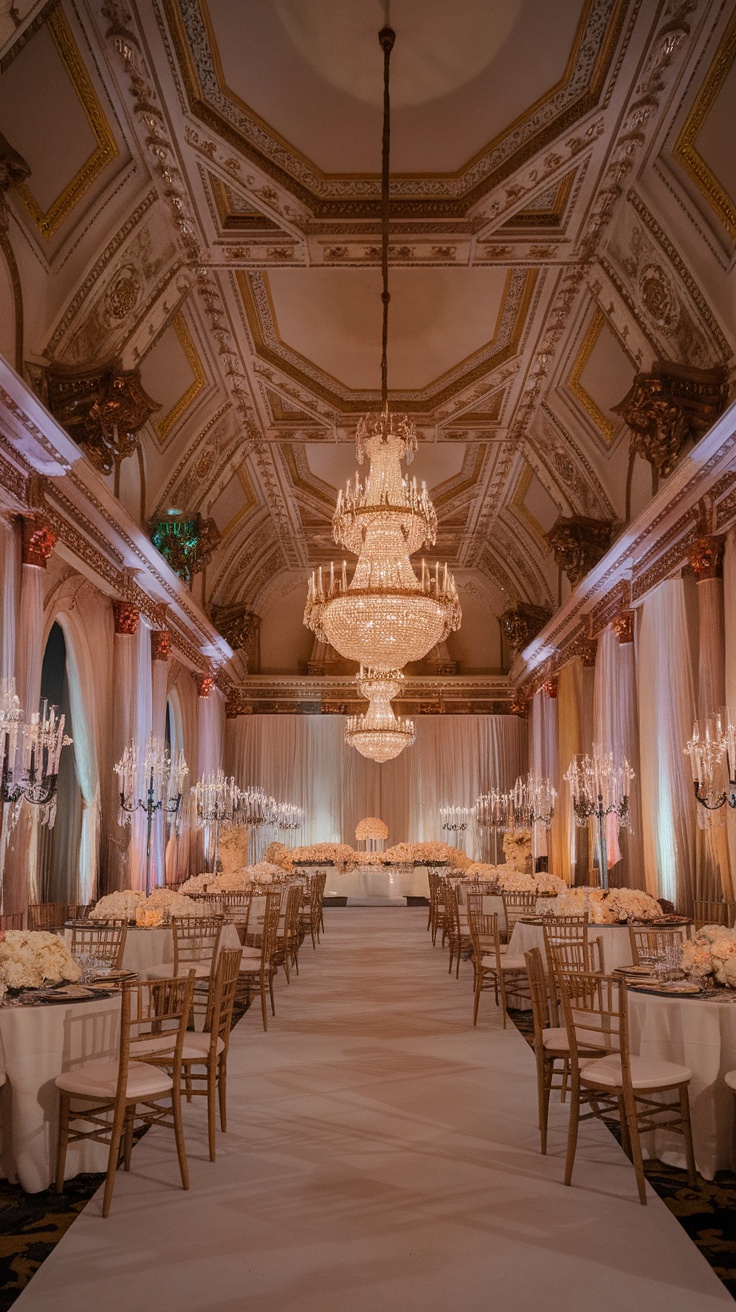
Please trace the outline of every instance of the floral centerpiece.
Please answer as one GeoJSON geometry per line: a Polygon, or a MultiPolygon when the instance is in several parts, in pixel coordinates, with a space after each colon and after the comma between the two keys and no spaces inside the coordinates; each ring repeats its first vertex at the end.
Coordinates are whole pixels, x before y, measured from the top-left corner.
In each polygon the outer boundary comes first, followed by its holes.
{"type": "Polygon", "coordinates": [[[357,841],[364,841],[369,839],[378,840],[385,840],[388,836],[388,827],[380,818],[374,817],[364,817],[358,824],[355,830],[355,837],[357,841]]]}
{"type": "Polygon", "coordinates": [[[561,878],[551,873],[543,872],[536,874],[528,874],[510,867],[506,864],[495,866],[491,864],[472,862],[464,872],[465,879],[480,880],[495,883],[500,891],[513,891],[532,892],[538,895],[559,895],[567,891],[567,886],[561,878]]]}
{"type": "Polygon", "coordinates": [[[422,841],[418,842],[401,842],[383,852],[383,861],[392,864],[441,865],[462,869],[470,863],[466,854],[458,849],[440,841],[422,841]]]}
{"type": "Polygon", "coordinates": [[[220,826],[218,845],[219,864],[222,872],[226,873],[237,870],[248,864],[248,845],[249,835],[247,826],[227,823],[220,826]]]}
{"type": "Polygon", "coordinates": [[[192,876],[180,885],[178,891],[182,894],[190,896],[194,894],[200,894],[204,893],[217,877],[214,872],[203,872],[198,875],[192,876]]]}
{"type": "Polygon", "coordinates": [[[507,865],[517,870],[527,872],[532,858],[532,835],[530,830],[522,829],[516,829],[503,835],[503,851],[507,865]]]}
{"type": "Polygon", "coordinates": [[[293,862],[311,864],[332,863],[343,873],[353,869],[360,859],[350,845],[341,843],[324,842],[306,845],[292,849],[290,854],[293,862]]]}
{"type": "Polygon", "coordinates": [[[116,920],[135,921],[137,909],[141,901],[145,901],[145,894],[137,890],[120,890],[102,897],[90,912],[88,918],[92,921],[105,921],[116,920]]]}
{"type": "Polygon", "coordinates": [[[293,868],[293,858],[292,851],[279,841],[273,841],[267,846],[264,856],[264,860],[269,863],[274,864],[290,872],[293,868]]]}
{"type": "Polygon", "coordinates": [[[83,972],[71,955],[62,937],[48,932],[13,930],[0,934],[0,981],[9,989],[37,988],[47,984],[57,984],[63,981],[77,982],[83,972]]]}
{"type": "Polygon", "coordinates": [[[693,940],[684,940],[682,948],[682,967],[687,974],[703,977],[711,974],[717,984],[731,988],[736,988],[736,930],[716,925],[706,925],[696,932],[693,940]]]}
{"type": "Polygon", "coordinates": [[[555,915],[580,915],[587,911],[590,923],[599,924],[625,923],[629,921],[655,921],[661,918],[662,910],[655,898],[641,890],[626,888],[605,890],[593,888],[582,887],[569,889],[558,897],[552,909],[555,915]]]}

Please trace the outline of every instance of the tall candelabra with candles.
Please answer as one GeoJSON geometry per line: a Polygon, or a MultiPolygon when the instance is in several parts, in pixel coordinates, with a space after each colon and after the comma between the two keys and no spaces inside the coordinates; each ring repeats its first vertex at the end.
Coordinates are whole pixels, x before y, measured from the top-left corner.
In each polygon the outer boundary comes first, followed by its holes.
{"type": "Polygon", "coordinates": [[[2,763],[0,778],[0,832],[5,803],[10,805],[9,828],[13,828],[18,819],[23,801],[40,808],[41,821],[52,829],[56,817],[58,773],[62,748],[72,744],[72,739],[65,734],[65,716],[57,714],[56,708],[43,701],[40,712],[33,712],[30,723],[25,723],[15,685],[15,679],[0,680],[0,759],[2,763]]]}
{"type": "Polygon", "coordinates": [[[573,758],[564,777],[570,788],[576,824],[584,828],[592,817],[595,821],[599,860],[599,882],[601,888],[608,889],[608,873],[605,825],[607,816],[614,815],[623,826],[630,829],[629,795],[634,773],[625,757],[622,764],[615,764],[612,751],[604,752],[600,746],[594,746],[592,755],[578,755],[573,758]]]}
{"type": "Polygon", "coordinates": [[[524,784],[525,796],[525,811],[532,838],[532,848],[533,870],[536,871],[539,852],[539,828],[549,831],[553,818],[557,793],[549,778],[536,776],[530,772],[524,784]]]}
{"type": "Polygon", "coordinates": [[[467,829],[473,814],[472,808],[456,806],[444,806],[439,809],[441,830],[450,833],[464,833],[467,829]]]}
{"type": "Polygon", "coordinates": [[[278,802],[271,796],[267,795],[261,787],[251,785],[239,791],[237,819],[239,823],[247,825],[248,833],[249,863],[255,856],[256,833],[260,828],[277,824],[278,814],[278,802]]]}
{"type": "Polygon", "coordinates": [[[278,803],[277,810],[276,825],[279,831],[284,832],[292,832],[301,827],[304,817],[304,809],[292,803],[278,803]]]}
{"type": "Polygon", "coordinates": [[[706,718],[702,734],[698,720],[694,723],[692,737],[684,749],[690,757],[695,797],[700,805],[698,809],[698,821],[701,828],[717,823],[722,823],[723,809],[727,803],[730,808],[736,808],[736,734],[728,709],[723,707],[706,718]]]}
{"type": "Polygon", "coordinates": [[[206,828],[209,832],[212,848],[208,854],[208,868],[216,872],[219,853],[219,835],[221,823],[237,820],[238,814],[239,790],[233,777],[226,777],[223,770],[201,776],[192,790],[198,826],[206,828]]]}
{"type": "Polygon", "coordinates": [[[145,882],[146,896],[151,893],[152,836],[154,817],[160,813],[166,821],[179,816],[185,778],[189,772],[183,753],[179,751],[173,761],[164,743],[151,734],[140,772],[138,744],[133,740],[125,749],[121,759],[113,768],[118,777],[119,799],[119,824],[129,824],[133,814],[141,810],[146,816],[146,851],[145,882]],[[144,797],[139,796],[139,781],[143,783],[144,797]]]}

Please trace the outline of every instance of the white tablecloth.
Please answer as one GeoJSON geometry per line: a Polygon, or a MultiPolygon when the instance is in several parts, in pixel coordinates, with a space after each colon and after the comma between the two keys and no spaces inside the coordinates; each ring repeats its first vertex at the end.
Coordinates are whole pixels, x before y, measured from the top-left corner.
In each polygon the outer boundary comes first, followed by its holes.
{"type": "MultiPolygon", "coordinates": [[[[170,925],[157,928],[128,928],[123,961],[124,968],[134,971],[142,978],[146,978],[148,973],[163,965],[173,963],[174,956],[173,945],[173,932],[170,925]]],[[[219,946],[231,948],[241,946],[235,926],[231,924],[223,925],[219,946]]],[[[70,948],[72,932],[68,927],[64,932],[66,944],[70,948]]]]}
{"type": "MultiPolygon", "coordinates": [[[[609,973],[618,967],[633,964],[628,929],[627,925],[602,925],[590,924],[588,929],[589,939],[601,937],[603,944],[605,970],[609,973]]],[[[544,956],[544,941],[542,927],[537,925],[530,925],[517,922],[512,935],[508,951],[513,954],[522,954],[534,947],[538,947],[544,956]]],[[[683,926],[682,935],[686,934],[688,928],[683,926]]]]}
{"type": "MultiPolygon", "coordinates": [[[[724,1082],[727,1071],[736,1069],[736,996],[729,990],[723,990],[723,1001],[692,998],[667,998],[629,990],[630,1044],[633,1053],[647,1057],[676,1062],[686,1066],[694,1073],[689,1088],[695,1157],[698,1170],[710,1181],[718,1170],[733,1169],[734,1093],[724,1082]]],[[[653,1144],[651,1135],[644,1140],[645,1152],[678,1167],[685,1167],[681,1136],[658,1130],[653,1144]]]]}
{"type": "MultiPolygon", "coordinates": [[[[54,1178],[58,1128],[58,1093],[54,1078],[64,1070],[88,1060],[116,1056],[119,1043],[120,994],[107,999],[41,1007],[0,1007],[0,1067],[9,1081],[0,1091],[0,1172],[32,1194],[48,1188],[54,1178]]],[[[82,1172],[106,1170],[107,1160],[106,1146],[84,1141],[69,1145],[66,1167],[66,1179],[82,1172]]]]}
{"type": "MultiPolygon", "coordinates": [[[[499,930],[505,933],[507,926],[503,899],[500,894],[484,894],[483,898],[482,907],[483,914],[490,915],[494,913],[498,915],[499,930]]],[[[471,885],[458,884],[460,907],[466,906],[467,894],[474,892],[471,885]]],[[[542,914],[549,910],[549,899],[545,897],[539,897],[536,903],[536,914],[542,914]]]]}

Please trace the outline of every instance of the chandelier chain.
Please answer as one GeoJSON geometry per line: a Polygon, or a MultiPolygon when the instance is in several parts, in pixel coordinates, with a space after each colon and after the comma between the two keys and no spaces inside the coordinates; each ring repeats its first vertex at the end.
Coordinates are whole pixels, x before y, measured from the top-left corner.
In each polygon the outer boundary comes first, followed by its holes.
{"type": "Polygon", "coordinates": [[[384,53],[384,79],[382,157],[382,184],[381,188],[382,208],[382,301],[383,309],[382,332],[381,385],[382,407],[385,413],[388,409],[388,316],[390,299],[388,274],[390,201],[389,176],[390,152],[390,58],[395,40],[395,32],[386,25],[379,33],[379,41],[384,53]]]}

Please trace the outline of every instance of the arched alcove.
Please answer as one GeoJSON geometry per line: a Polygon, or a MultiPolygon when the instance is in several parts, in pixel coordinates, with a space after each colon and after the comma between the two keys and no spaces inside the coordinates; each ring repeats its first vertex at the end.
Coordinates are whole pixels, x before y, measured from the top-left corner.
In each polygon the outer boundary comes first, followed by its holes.
{"type": "MultiPolygon", "coordinates": [[[[79,855],[81,838],[83,805],[82,794],[77,774],[75,753],[73,747],[62,750],[60,759],[57,789],[57,812],[55,826],[50,830],[45,826],[39,827],[39,891],[41,900],[77,903],[79,896],[79,855]]],[[[67,718],[65,731],[74,739],[74,725],[71,712],[66,641],[61,625],[57,621],[50,628],[43,659],[40,696],[67,718]]]]}

